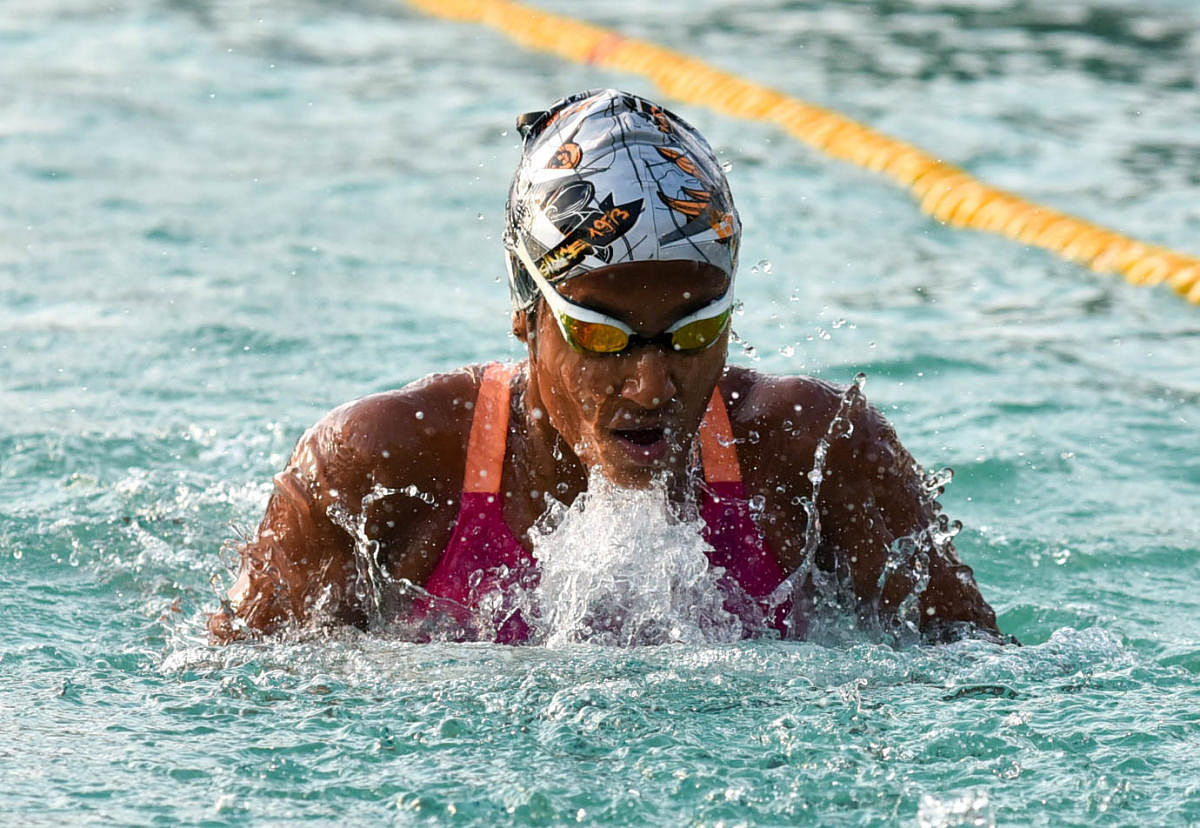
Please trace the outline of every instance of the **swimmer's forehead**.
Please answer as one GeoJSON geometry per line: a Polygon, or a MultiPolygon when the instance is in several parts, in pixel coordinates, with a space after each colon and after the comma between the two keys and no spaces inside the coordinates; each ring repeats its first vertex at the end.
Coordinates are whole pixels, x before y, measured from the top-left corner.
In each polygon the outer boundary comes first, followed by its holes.
{"type": "Polygon", "coordinates": [[[638,310],[649,304],[689,310],[701,307],[726,293],[731,283],[730,277],[718,267],[707,263],[688,260],[670,260],[621,263],[585,272],[556,286],[559,292],[568,299],[603,312],[619,313],[638,310]]]}

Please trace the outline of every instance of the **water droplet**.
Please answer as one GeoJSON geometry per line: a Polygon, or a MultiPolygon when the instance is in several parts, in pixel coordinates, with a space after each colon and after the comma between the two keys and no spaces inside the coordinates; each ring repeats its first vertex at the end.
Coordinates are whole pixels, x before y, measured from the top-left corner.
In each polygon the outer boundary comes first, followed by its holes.
{"type": "Polygon", "coordinates": [[[923,485],[926,491],[932,493],[938,493],[951,483],[954,473],[952,468],[947,467],[939,470],[934,470],[926,473],[923,480],[923,485]]]}
{"type": "Polygon", "coordinates": [[[729,161],[723,161],[720,166],[723,172],[728,173],[733,169],[733,164],[729,161]]]}
{"type": "Polygon", "coordinates": [[[417,420],[421,420],[424,419],[425,415],[423,411],[418,410],[414,415],[417,420]]]}
{"type": "Polygon", "coordinates": [[[786,345],[779,349],[780,354],[786,357],[790,357],[794,356],[795,352],[794,346],[790,345],[786,345]]]}

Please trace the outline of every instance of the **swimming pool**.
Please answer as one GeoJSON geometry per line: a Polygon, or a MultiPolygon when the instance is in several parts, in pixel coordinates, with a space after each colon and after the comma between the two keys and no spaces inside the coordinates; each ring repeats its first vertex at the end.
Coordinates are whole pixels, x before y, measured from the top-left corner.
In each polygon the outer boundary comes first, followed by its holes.
{"type": "MultiPolygon", "coordinates": [[[[858,372],[918,460],[957,472],[942,502],[966,526],[957,543],[1020,649],[971,642],[935,649],[761,641],[721,646],[509,648],[478,644],[417,646],[352,633],[328,642],[207,647],[202,618],[230,569],[221,544],[258,521],[270,482],[300,432],[332,405],[445,368],[521,353],[509,331],[499,243],[503,195],[517,155],[511,118],[574,89],[610,84],[653,94],[643,81],[524,52],[487,30],[428,19],[390,2],[52,1],[0,9],[0,578],[6,640],[0,647],[0,807],[14,822],[195,823],[702,824],[1188,824],[1200,821],[1200,615],[1198,611],[1200,331],[1196,310],[1165,290],[1140,290],[1004,240],[938,226],[880,178],[826,160],[771,129],[680,106],[725,158],[745,224],[735,362],[847,383],[858,372]]],[[[860,119],[960,164],[989,182],[1155,242],[1198,253],[1200,14],[1189,2],[663,2],[650,9],[625,0],[587,9],[588,19],[666,44],[860,119]]],[[[584,14],[561,0],[543,7],[584,14]]]]}

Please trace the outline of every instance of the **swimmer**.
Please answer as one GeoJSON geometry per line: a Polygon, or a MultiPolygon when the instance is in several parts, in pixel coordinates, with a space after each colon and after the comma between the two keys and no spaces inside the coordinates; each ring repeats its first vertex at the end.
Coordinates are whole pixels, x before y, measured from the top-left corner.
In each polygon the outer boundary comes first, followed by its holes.
{"type": "MultiPolygon", "coordinates": [[[[938,510],[921,471],[882,415],[857,394],[805,376],[771,376],[726,364],[741,226],[723,170],[704,138],[677,115],[637,95],[608,90],[576,94],[517,120],[524,149],[508,195],[505,241],[514,333],[528,348],[521,364],[471,366],[339,406],[303,435],[275,486],[256,536],[241,547],[241,573],[208,627],[216,641],[319,624],[369,625],[369,579],[383,573],[470,611],[488,591],[537,577],[529,531],[554,499],[570,505],[585,489],[593,469],[623,488],[644,488],[659,480],[672,502],[697,504],[712,567],[721,567],[781,635],[803,636],[803,608],[817,600],[817,583],[837,583],[862,625],[897,626],[902,613],[928,642],[977,635],[1001,640],[995,617],[945,532],[937,532],[938,510]],[[791,610],[772,593],[797,570],[801,574],[791,610]],[[372,573],[356,553],[356,541],[372,549],[382,573],[372,573]]],[[[518,614],[484,635],[500,641],[521,641],[526,629],[518,614]]]]}

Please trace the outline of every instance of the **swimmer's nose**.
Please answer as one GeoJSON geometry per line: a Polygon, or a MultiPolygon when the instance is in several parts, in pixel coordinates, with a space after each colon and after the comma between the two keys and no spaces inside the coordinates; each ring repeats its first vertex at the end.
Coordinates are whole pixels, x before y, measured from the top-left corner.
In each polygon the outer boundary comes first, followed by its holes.
{"type": "Polygon", "coordinates": [[[661,349],[654,347],[645,347],[636,352],[629,361],[628,372],[622,387],[622,396],[645,410],[653,410],[663,407],[674,397],[678,390],[670,374],[666,355],[661,349]]]}

